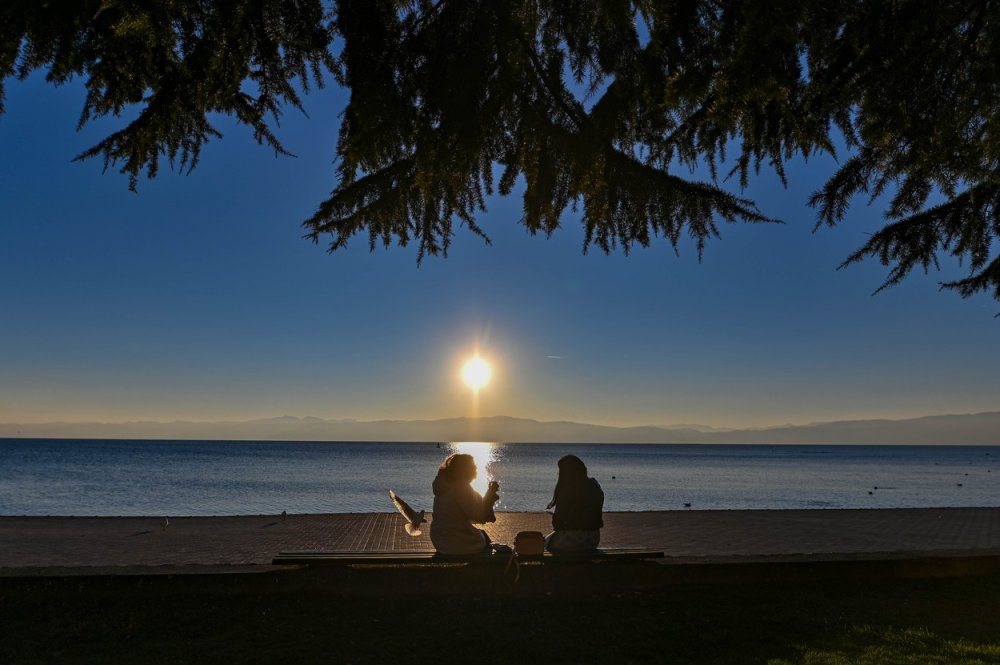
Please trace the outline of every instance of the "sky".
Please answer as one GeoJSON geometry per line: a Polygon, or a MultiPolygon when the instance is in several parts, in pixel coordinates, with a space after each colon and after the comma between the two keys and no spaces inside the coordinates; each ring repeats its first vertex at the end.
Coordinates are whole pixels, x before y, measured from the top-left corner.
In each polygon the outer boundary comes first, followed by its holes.
{"type": "Polygon", "coordinates": [[[94,160],[75,164],[72,159],[123,122],[106,118],[75,130],[85,93],[78,83],[55,88],[35,75],[24,82],[7,81],[7,110],[0,123],[0,422],[175,420],[237,420],[289,415],[369,420],[501,415],[624,426],[693,424],[736,427],[1000,410],[1000,304],[984,295],[964,300],[937,284],[966,274],[949,259],[939,272],[913,273],[904,283],[873,296],[888,271],[873,260],[838,271],[839,263],[883,223],[881,207],[858,200],[841,226],[813,231],[815,212],[805,201],[836,166],[829,155],[791,164],[787,189],[765,170],[742,192],[784,225],[721,224],[722,239],[709,242],[700,261],[693,243],[682,243],[677,255],[665,239],[626,255],[583,251],[581,216],[569,210],[553,237],[531,236],[520,224],[520,194],[492,198],[480,221],[493,245],[458,227],[448,258],[429,257],[418,267],[415,247],[369,250],[366,234],[334,254],[304,238],[301,224],[336,185],[333,154],[346,92],[333,86],[305,98],[308,117],[288,109],[277,134],[296,157],[277,157],[227,117],[214,120],[226,136],[209,144],[190,176],[167,168],[132,194],[126,177],[94,160]],[[493,365],[492,382],[475,396],[460,380],[461,364],[477,351],[493,365]]]}

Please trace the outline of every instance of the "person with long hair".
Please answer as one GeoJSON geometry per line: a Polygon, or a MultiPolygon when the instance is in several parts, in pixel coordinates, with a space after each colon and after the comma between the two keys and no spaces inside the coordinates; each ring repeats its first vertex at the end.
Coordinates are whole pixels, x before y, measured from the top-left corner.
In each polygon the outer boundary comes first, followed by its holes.
{"type": "Polygon", "coordinates": [[[603,526],[602,514],[605,495],[596,479],[589,477],[587,469],[582,460],[574,455],[566,455],[558,461],[558,479],[552,500],[547,508],[555,508],[552,516],[553,532],[545,538],[545,548],[554,554],[592,551],[598,547],[600,540],[600,530],[603,526]]]}
{"type": "Polygon", "coordinates": [[[474,458],[467,454],[455,453],[448,456],[441,465],[432,485],[434,495],[433,514],[430,526],[430,538],[436,550],[443,554],[472,554],[488,550],[491,542],[489,535],[474,525],[495,522],[494,504],[498,501],[499,483],[491,481],[484,497],[470,485],[477,476],[477,469],[474,458]]]}

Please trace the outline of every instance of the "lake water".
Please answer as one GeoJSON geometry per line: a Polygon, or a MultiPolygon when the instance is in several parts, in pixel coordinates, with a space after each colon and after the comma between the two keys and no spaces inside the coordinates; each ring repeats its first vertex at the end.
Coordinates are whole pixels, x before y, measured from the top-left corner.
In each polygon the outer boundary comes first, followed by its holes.
{"type": "Polygon", "coordinates": [[[558,458],[570,453],[580,456],[605,490],[607,511],[708,509],[876,508],[1000,506],[1000,446],[867,446],[570,444],[166,441],[0,439],[0,515],[218,515],[392,511],[386,490],[392,489],[418,509],[432,507],[430,484],[442,459],[453,450],[474,454],[480,469],[480,489],[491,478],[501,482],[500,511],[543,511],[556,481],[558,458]]]}

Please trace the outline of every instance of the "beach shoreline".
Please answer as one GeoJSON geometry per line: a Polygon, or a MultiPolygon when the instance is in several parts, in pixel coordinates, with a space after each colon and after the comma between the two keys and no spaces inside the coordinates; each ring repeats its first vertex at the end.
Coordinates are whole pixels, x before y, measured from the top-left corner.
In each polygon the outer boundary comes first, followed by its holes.
{"type": "MultiPolygon", "coordinates": [[[[402,528],[402,518],[394,513],[336,513],[328,514],[256,515],[205,517],[78,517],[0,516],[0,575],[38,574],[163,572],[167,573],[268,571],[273,557],[280,551],[323,550],[377,551],[433,550],[426,531],[419,537],[409,537],[402,528]]],[[[666,564],[805,562],[987,557],[1000,557],[1000,507],[973,508],[830,509],[618,512],[605,513],[602,547],[643,547],[664,551],[666,564]]],[[[495,542],[511,543],[518,530],[550,531],[549,513],[498,513],[497,522],[486,527],[495,542]]]]}
{"type": "MultiPolygon", "coordinates": [[[[0,615],[0,661],[13,663],[198,662],[467,662],[483,650],[483,634],[517,637],[487,650],[482,662],[665,662],[789,663],[848,662],[846,657],[877,648],[880,662],[989,662],[1000,653],[996,638],[997,592],[1000,587],[1000,508],[930,508],[606,513],[603,546],[640,545],[664,550],[665,559],[626,564],[521,565],[516,581],[504,566],[448,564],[405,566],[310,567],[270,566],[271,556],[288,549],[429,549],[429,540],[407,537],[397,513],[263,515],[224,517],[21,517],[0,517],[0,615]],[[460,640],[455,658],[441,658],[440,645],[460,640]]],[[[548,530],[547,513],[499,513],[493,539],[508,541],[518,529],[548,530]]]]}

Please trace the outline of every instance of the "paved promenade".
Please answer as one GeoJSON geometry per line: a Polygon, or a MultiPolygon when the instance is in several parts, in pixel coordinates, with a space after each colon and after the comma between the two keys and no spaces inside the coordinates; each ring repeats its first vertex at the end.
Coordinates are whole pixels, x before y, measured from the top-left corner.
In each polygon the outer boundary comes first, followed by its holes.
{"type": "MultiPolygon", "coordinates": [[[[122,572],[155,568],[172,571],[181,567],[266,567],[277,552],[296,550],[432,550],[426,529],[421,537],[409,537],[402,528],[402,518],[394,513],[304,515],[170,518],[166,525],[161,517],[0,517],[0,575],[93,570],[110,568],[122,572]]],[[[602,547],[646,547],[664,550],[666,564],[741,561],[810,561],[903,559],[917,557],[1000,555],[1000,508],[952,508],[944,509],[717,511],[679,511],[605,514],[602,547]]],[[[497,523],[486,527],[495,541],[511,543],[517,530],[549,531],[550,515],[543,513],[500,513],[497,523]]]]}

